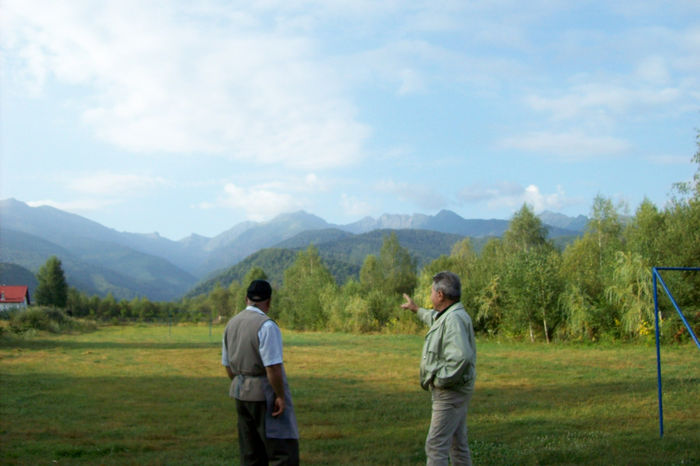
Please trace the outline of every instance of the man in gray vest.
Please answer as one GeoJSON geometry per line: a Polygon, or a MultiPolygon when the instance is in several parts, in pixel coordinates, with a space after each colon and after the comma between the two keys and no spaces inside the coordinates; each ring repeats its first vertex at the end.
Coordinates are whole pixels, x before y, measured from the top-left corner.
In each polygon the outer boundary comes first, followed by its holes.
{"type": "Polygon", "coordinates": [[[228,321],[223,337],[222,362],[231,381],[229,395],[235,399],[238,418],[237,422],[241,465],[299,465],[298,429],[283,364],[281,331],[276,323],[267,316],[270,307],[272,288],[266,280],[253,280],[247,290],[247,308],[228,321]]]}

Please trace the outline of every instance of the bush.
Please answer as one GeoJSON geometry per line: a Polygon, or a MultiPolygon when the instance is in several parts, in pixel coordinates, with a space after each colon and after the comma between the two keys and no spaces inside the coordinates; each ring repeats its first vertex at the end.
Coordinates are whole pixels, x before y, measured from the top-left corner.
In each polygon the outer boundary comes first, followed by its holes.
{"type": "Polygon", "coordinates": [[[92,322],[80,321],[67,316],[63,311],[52,307],[32,307],[26,310],[14,312],[10,315],[10,323],[9,328],[12,333],[21,334],[29,330],[36,330],[47,331],[53,333],[59,333],[75,331],[90,331],[96,329],[96,325],[92,322]]]}

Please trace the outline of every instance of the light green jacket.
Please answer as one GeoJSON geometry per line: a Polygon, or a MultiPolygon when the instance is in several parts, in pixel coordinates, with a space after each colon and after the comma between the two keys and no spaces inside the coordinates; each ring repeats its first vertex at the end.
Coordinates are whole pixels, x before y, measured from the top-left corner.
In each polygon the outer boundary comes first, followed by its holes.
{"type": "Polygon", "coordinates": [[[420,368],[420,382],[423,389],[428,390],[433,387],[453,390],[465,394],[472,391],[476,377],[476,347],[473,327],[471,319],[461,303],[457,302],[444,311],[440,318],[436,320],[437,311],[419,308],[417,315],[422,321],[430,327],[425,337],[420,368]]]}

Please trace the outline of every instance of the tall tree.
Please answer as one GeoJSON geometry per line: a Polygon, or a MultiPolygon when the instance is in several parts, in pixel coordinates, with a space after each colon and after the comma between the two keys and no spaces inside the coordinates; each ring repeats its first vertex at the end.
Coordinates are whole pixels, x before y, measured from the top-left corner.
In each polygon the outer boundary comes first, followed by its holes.
{"type": "Polygon", "coordinates": [[[615,323],[619,316],[620,309],[605,298],[605,289],[612,281],[615,268],[615,254],[623,248],[622,226],[617,210],[609,199],[597,196],[594,201],[591,218],[584,235],[566,248],[563,254],[562,267],[562,275],[567,286],[562,301],[568,323],[570,335],[594,339],[601,333],[618,328],[615,323]]]}
{"type": "Polygon", "coordinates": [[[503,277],[508,268],[506,258],[502,239],[492,238],[484,246],[468,276],[463,278],[469,282],[476,292],[475,296],[464,296],[470,307],[473,305],[477,313],[474,320],[475,329],[479,331],[485,331],[491,334],[497,333],[500,329],[503,316],[506,311],[506,299],[503,283],[503,277]]]}
{"type": "Polygon", "coordinates": [[[611,200],[598,195],[594,200],[592,211],[592,217],[587,226],[587,232],[594,239],[599,259],[599,270],[609,272],[605,277],[609,277],[613,267],[615,253],[621,249],[622,243],[622,226],[618,212],[611,200]]]}
{"type": "Polygon", "coordinates": [[[68,293],[68,288],[61,262],[56,256],[52,256],[47,261],[39,270],[37,274],[38,284],[35,294],[37,304],[65,308],[67,303],[68,293]]]}
{"type": "Polygon", "coordinates": [[[461,279],[462,292],[461,295],[461,301],[470,315],[475,319],[478,306],[477,299],[482,285],[475,277],[475,271],[477,270],[478,256],[473,247],[471,239],[467,237],[455,244],[452,249],[449,258],[455,265],[447,265],[443,270],[450,270],[458,275],[461,279]]]}
{"type": "Polygon", "coordinates": [[[474,320],[475,330],[484,331],[490,335],[496,334],[500,329],[503,316],[503,302],[499,275],[493,275],[490,282],[480,290],[480,294],[476,298],[477,307],[476,310],[476,315],[474,320]]]}
{"type": "Polygon", "coordinates": [[[508,311],[504,316],[505,323],[509,325],[514,333],[520,333],[526,325],[530,339],[534,341],[536,327],[541,327],[545,340],[549,342],[551,332],[557,320],[556,303],[560,292],[559,265],[559,254],[547,237],[547,230],[531,208],[526,204],[515,213],[504,236],[503,243],[506,264],[503,282],[506,302],[509,304],[508,311]]]}
{"type": "Polygon", "coordinates": [[[664,239],[666,228],[666,221],[665,217],[650,200],[645,198],[636,211],[632,221],[624,228],[624,236],[627,250],[631,252],[639,254],[645,261],[648,266],[656,266],[661,265],[665,252],[662,246],[664,239]]]}
{"type": "Polygon", "coordinates": [[[621,314],[622,333],[630,337],[642,336],[651,333],[653,326],[653,296],[651,270],[639,253],[626,253],[620,250],[616,256],[616,262],[612,282],[606,289],[606,297],[615,305],[619,306],[621,314]]]}
{"type": "Polygon", "coordinates": [[[526,251],[531,248],[540,246],[546,243],[547,235],[547,231],[539,218],[535,215],[533,210],[525,203],[520,210],[515,213],[509,224],[508,230],[504,234],[503,241],[507,250],[514,251],[526,251]]]}
{"type": "Polygon", "coordinates": [[[562,288],[562,283],[559,272],[560,268],[560,253],[548,243],[536,247],[514,253],[509,259],[507,270],[504,276],[505,280],[506,298],[509,305],[505,320],[513,333],[521,333],[526,326],[531,342],[535,340],[535,329],[539,328],[548,344],[553,331],[560,319],[558,301],[562,288]]]}
{"type": "MultiPolygon", "coordinates": [[[[697,150],[692,159],[697,165],[696,171],[691,181],[674,184],[674,188],[681,197],[673,199],[665,213],[666,227],[665,236],[660,248],[664,253],[665,266],[696,267],[700,266],[700,131],[698,131],[697,140],[697,150]]],[[[680,300],[689,303],[697,303],[700,298],[700,273],[682,274],[674,274],[666,279],[673,282],[673,287],[676,291],[680,300]]]]}
{"type": "Polygon", "coordinates": [[[328,317],[322,297],[327,295],[327,288],[336,286],[334,279],[327,267],[322,263],[318,249],[311,244],[306,250],[299,253],[293,265],[284,272],[284,278],[280,301],[280,317],[285,324],[297,329],[310,329],[319,330],[325,328],[328,317]]]}
{"type": "Polygon", "coordinates": [[[228,288],[223,288],[219,282],[217,282],[213,290],[209,294],[208,299],[214,314],[211,318],[222,318],[230,316],[232,308],[231,303],[232,296],[228,288]]]}
{"type": "Polygon", "coordinates": [[[384,278],[384,293],[394,293],[400,295],[403,293],[412,294],[416,284],[416,265],[415,261],[411,256],[408,250],[402,247],[395,232],[392,232],[389,236],[385,237],[379,255],[379,266],[384,278]]]}
{"type": "Polygon", "coordinates": [[[359,274],[360,283],[364,288],[366,292],[375,289],[382,289],[384,279],[377,256],[371,254],[366,256],[359,274]]]}

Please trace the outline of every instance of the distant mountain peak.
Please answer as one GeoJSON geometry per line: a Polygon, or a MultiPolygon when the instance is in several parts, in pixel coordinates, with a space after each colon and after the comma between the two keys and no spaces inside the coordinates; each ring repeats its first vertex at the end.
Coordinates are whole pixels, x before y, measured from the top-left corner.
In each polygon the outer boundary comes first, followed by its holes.
{"type": "MultiPolygon", "coordinates": [[[[183,291],[188,281],[234,265],[260,250],[282,244],[302,245],[309,242],[325,244],[335,241],[350,242],[353,236],[376,232],[373,241],[379,242],[386,230],[398,230],[405,239],[433,232],[483,240],[488,238],[501,236],[508,228],[510,221],[495,219],[465,219],[453,211],[444,208],[434,215],[384,213],[377,219],[367,216],[356,222],[345,225],[331,225],[322,218],[303,210],[281,214],[265,222],[242,221],[212,239],[195,233],[178,241],[172,241],[155,232],[149,234],[120,232],[83,217],[48,206],[32,207],[16,199],[0,200],[0,227],[4,242],[0,252],[0,259],[21,258],[14,263],[35,270],[52,254],[65,258],[65,265],[71,273],[80,274],[91,289],[107,290],[103,285],[126,296],[148,293],[150,297],[173,296],[183,291]],[[157,277],[151,277],[152,269],[161,271],[157,277]],[[93,282],[93,276],[103,277],[93,282]]],[[[584,216],[573,217],[546,211],[538,215],[548,229],[550,237],[572,237],[583,233],[588,219],[584,216]]]]}

